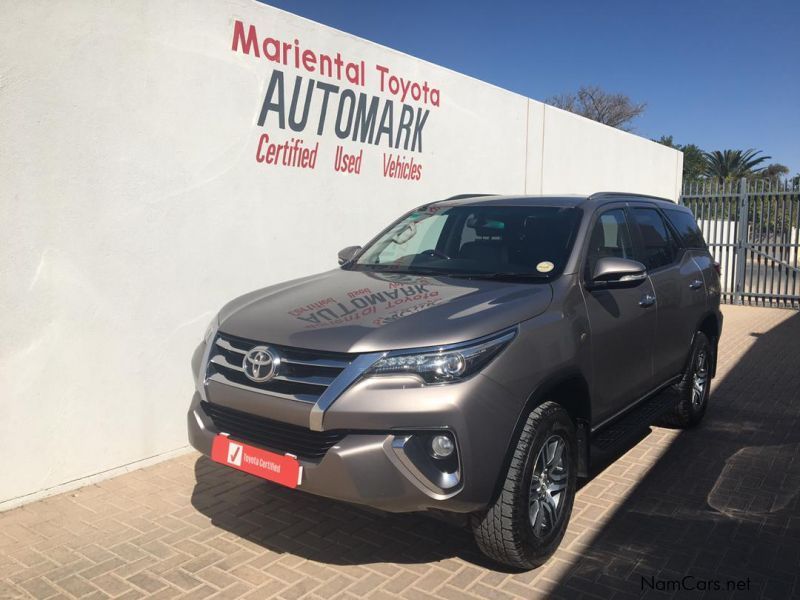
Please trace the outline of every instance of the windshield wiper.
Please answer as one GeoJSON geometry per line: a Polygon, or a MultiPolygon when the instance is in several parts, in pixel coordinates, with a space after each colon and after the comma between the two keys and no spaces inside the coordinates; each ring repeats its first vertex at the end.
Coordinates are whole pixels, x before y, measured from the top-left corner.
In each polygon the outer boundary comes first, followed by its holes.
{"type": "Polygon", "coordinates": [[[389,265],[371,264],[355,264],[353,270],[360,270],[370,272],[374,272],[411,275],[450,275],[445,271],[436,269],[416,268],[412,268],[410,269],[393,267],[389,265]]]}
{"type": "Polygon", "coordinates": [[[477,272],[475,273],[446,273],[447,276],[458,278],[479,279],[502,280],[506,279],[511,280],[544,280],[548,279],[548,276],[534,273],[516,272],[477,272]]]}
{"type": "Polygon", "coordinates": [[[504,280],[514,280],[519,281],[534,280],[539,281],[548,279],[549,276],[535,273],[517,272],[450,272],[445,270],[439,269],[420,267],[414,267],[409,269],[393,268],[389,265],[369,264],[357,264],[353,266],[354,270],[360,270],[372,272],[377,272],[397,274],[431,276],[447,277],[469,279],[504,280]]]}
{"type": "Polygon", "coordinates": [[[349,268],[353,270],[374,272],[395,273],[400,273],[405,272],[399,269],[395,268],[388,265],[365,263],[352,263],[349,268]]]}

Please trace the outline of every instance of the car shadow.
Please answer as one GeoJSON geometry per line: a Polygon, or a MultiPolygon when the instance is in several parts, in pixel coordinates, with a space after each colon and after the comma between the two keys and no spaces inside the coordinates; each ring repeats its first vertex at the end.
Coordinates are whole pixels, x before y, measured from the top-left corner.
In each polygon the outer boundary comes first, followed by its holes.
{"type": "Polygon", "coordinates": [[[590,589],[595,594],[653,595],[662,597],[693,593],[692,597],[739,597],[800,598],[800,314],[795,314],[765,333],[751,334],[755,343],[715,382],[706,419],[697,427],[678,434],[646,475],[641,478],[569,569],[565,569],[553,591],[570,596],[590,589]]]}
{"type": "Polygon", "coordinates": [[[489,567],[490,563],[479,551],[468,528],[458,523],[432,517],[424,513],[387,513],[293,490],[253,477],[200,456],[195,464],[196,483],[191,498],[192,505],[211,520],[212,524],[279,555],[288,553],[319,562],[338,565],[355,565],[377,563],[429,563],[455,557],[477,565],[489,567]]]}
{"type": "MultiPolygon", "coordinates": [[[[289,553],[309,560],[338,565],[353,565],[379,563],[424,564],[456,557],[474,565],[505,573],[518,572],[490,560],[480,552],[471,533],[467,516],[430,513],[389,513],[305,493],[265,481],[214,462],[202,455],[195,463],[195,485],[191,498],[193,507],[211,520],[212,524],[277,554],[289,553]]],[[[592,468],[591,478],[578,480],[579,489],[614,461],[614,456],[623,454],[648,433],[643,432],[592,468]]]]}

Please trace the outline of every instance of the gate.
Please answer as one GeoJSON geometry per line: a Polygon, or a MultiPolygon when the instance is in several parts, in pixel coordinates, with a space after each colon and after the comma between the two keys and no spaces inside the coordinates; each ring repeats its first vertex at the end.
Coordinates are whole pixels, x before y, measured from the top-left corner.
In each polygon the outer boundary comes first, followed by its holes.
{"type": "Polygon", "coordinates": [[[714,183],[693,183],[685,185],[679,202],[692,210],[713,255],[721,265],[722,301],[729,303],[800,309],[800,190],[789,182],[749,181],[743,179],[738,182],[714,183]]]}

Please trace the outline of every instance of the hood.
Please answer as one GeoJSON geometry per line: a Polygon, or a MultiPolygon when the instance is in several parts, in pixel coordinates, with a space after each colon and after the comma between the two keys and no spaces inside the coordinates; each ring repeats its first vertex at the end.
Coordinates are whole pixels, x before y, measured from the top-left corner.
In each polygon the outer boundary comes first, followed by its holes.
{"type": "Polygon", "coordinates": [[[231,335],[272,344],[326,351],[359,353],[439,345],[460,342],[496,332],[542,313],[552,300],[552,289],[548,283],[519,283],[382,273],[336,269],[324,273],[280,284],[250,293],[227,304],[220,312],[220,330],[231,335]]]}

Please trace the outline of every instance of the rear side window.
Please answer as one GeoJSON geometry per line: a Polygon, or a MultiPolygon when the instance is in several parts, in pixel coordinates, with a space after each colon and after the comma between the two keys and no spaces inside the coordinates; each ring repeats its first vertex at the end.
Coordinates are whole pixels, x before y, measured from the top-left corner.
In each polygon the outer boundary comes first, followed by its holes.
{"type": "Polygon", "coordinates": [[[678,248],[668,229],[666,224],[658,211],[650,208],[634,208],[632,212],[642,238],[642,255],[638,259],[649,269],[655,269],[673,263],[677,255],[678,248]]]}
{"type": "Polygon", "coordinates": [[[694,249],[705,249],[706,245],[701,232],[692,214],[688,212],[676,210],[665,210],[668,219],[678,233],[683,243],[684,247],[694,249]]]}

